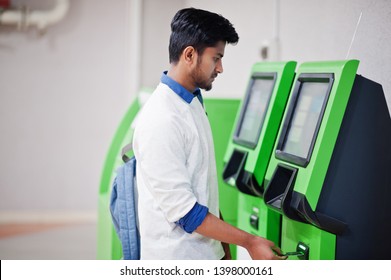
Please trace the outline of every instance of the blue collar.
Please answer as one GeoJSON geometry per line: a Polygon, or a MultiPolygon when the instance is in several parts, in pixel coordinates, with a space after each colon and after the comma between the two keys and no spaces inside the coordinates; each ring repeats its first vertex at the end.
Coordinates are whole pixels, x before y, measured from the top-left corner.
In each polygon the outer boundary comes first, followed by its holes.
{"type": "Polygon", "coordinates": [[[191,103],[194,97],[197,97],[202,105],[203,105],[203,100],[200,89],[198,88],[192,93],[190,92],[177,82],[168,76],[167,75],[167,71],[164,71],[161,78],[161,83],[165,84],[179,96],[186,102],[189,104],[191,103]]]}

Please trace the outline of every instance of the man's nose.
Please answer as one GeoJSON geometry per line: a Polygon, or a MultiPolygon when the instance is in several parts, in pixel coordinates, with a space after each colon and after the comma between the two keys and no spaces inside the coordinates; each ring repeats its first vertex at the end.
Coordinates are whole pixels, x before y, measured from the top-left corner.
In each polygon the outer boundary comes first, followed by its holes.
{"type": "Polygon", "coordinates": [[[220,59],[216,66],[216,72],[220,74],[223,73],[223,69],[222,62],[220,59]]]}

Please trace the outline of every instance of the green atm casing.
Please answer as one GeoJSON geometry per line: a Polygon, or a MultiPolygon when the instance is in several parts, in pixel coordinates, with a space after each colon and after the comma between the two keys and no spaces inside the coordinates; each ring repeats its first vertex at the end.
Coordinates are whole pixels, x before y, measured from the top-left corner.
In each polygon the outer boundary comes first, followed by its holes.
{"type": "Polygon", "coordinates": [[[251,70],[249,85],[240,106],[241,110],[238,112],[230,141],[224,157],[225,168],[223,174],[223,178],[229,187],[238,189],[237,226],[243,230],[272,240],[277,244],[279,243],[280,229],[280,215],[267,208],[263,201],[264,178],[280,124],[295,74],[296,61],[287,62],[264,62],[254,64],[251,70]]]}
{"type": "Polygon", "coordinates": [[[296,251],[301,246],[306,247],[307,255],[291,258],[308,259],[375,259],[388,258],[388,252],[391,247],[389,239],[391,214],[387,208],[385,194],[389,192],[390,180],[387,170],[391,168],[390,146],[391,136],[391,124],[389,114],[381,86],[376,83],[356,74],[359,62],[355,59],[345,61],[315,62],[304,63],[299,66],[289,102],[265,179],[267,187],[263,197],[269,208],[283,215],[281,242],[282,251],[296,251]],[[371,244],[370,240],[378,242],[371,244]]]}
{"type": "Polygon", "coordinates": [[[121,149],[126,145],[132,141],[133,131],[131,125],[141,107],[139,100],[136,97],[130,106],[117,129],[107,153],[102,172],[100,183],[98,201],[98,221],[97,244],[97,259],[120,259],[122,256],[122,249],[120,241],[116,233],[113,225],[109,207],[112,183],[116,175],[115,170],[124,163],[121,158],[121,149]]]}
{"type": "MultiPolygon", "coordinates": [[[[238,192],[234,189],[226,187],[226,184],[219,174],[222,174],[224,166],[223,164],[223,160],[229,141],[232,128],[234,123],[235,117],[239,107],[240,101],[239,99],[204,98],[204,105],[212,131],[216,162],[216,170],[218,175],[219,201],[220,211],[224,221],[234,226],[237,226],[237,198],[238,192]]],[[[232,258],[236,258],[236,246],[230,245],[232,258]]]]}

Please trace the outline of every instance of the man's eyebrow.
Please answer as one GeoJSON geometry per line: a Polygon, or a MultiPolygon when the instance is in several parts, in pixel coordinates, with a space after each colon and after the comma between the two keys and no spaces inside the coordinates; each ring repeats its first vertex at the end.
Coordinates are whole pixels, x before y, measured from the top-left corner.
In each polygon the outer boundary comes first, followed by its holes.
{"type": "Polygon", "coordinates": [[[217,53],[218,57],[219,55],[221,59],[224,55],[221,53],[217,53]]]}

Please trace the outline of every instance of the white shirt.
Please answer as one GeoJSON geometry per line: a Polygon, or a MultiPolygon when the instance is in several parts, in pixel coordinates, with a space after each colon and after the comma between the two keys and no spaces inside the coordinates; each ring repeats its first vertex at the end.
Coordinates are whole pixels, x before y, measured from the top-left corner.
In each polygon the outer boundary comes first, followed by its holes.
{"type": "Polygon", "coordinates": [[[219,217],[218,192],[217,176],[213,143],[210,126],[203,107],[198,99],[194,97],[189,104],[165,84],[160,83],[140,113],[137,121],[133,139],[133,148],[137,161],[136,172],[138,195],[138,211],[141,248],[141,259],[220,259],[225,255],[220,241],[207,238],[195,232],[189,234],[175,224],[190,211],[196,202],[209,208],[209,212],[219,217]]]}

